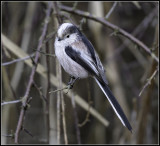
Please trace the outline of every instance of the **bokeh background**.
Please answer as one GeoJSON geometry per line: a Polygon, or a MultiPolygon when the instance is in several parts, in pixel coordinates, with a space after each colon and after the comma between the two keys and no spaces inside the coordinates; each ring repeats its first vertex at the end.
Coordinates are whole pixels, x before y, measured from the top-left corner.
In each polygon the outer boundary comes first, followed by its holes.
{"type": "MultiPolygon", "coordinates": [[[[132,134],[123,126],[100,89],[92,78],[83,79],[76,82],[71,92],[73,96],[78,95],[91,106],[110,123],[106,126],[91,114],[88,107],[86,111],[78,103],[74,109],[72,100],[64,92],[64,101],[66,129],[66,133],[69,144],[78,144],[75,119],[77,119],[79,124],[84,123],[82,126],[78,127],[80,134],[79,138],[82,144],[155,144],[159,143],[158,132],[159,122],[158,105],[158,76],[159,72],[152,78],[151,83],[144,90],[140,96],[139,95],[142,90],[149,79],[157,69],[158,63],[148,54],[144,50],[133,43],[124,36],[119,34],[116,30],[112,30],[106,26],[89,19],[63,11],[59,8],[59,14],[64,22],[71,22],[78,26],[93,44],[104,66],[109,84],[110,88],[122,107],[130,122],[133,129],[132,134]],[[74,117],[76,112],[77,118],[74,117]]],[[[114,9],[107,20],[128,32],[148,46],[155,55],[158,56],[159,46],[159,29],[158,25],[159,21],[158,16],[159,12],[159,2],[93,2],[58,2],[57,5],[63,5],[89,13],[95,16],[105,18],[108,13],[115,4],[114,9]]],[[[29,102],[29,107],[26,111],[22,129],[19,135],[19,143],[24,144],[57,144],[57,92],[48,95],[48,85],[50,85],[49,91],[53,91],[58,88],[47,82],[49,81],[37,72],[34,77],[35,85],[32,86],[29,96],[33,99],[29,102]],[[44,99],[47,95],[49,105],[44,99]],[[39,89],[44,97],[40,94],[39,89]]],[[[2,24],[1,33],[18,46],[29,55],[36,51],[43,27],[48,4],[47,2],[1,2],[1,13],[2,11],[1,24],[2,24]]],[[[1,65],[2,73],[2,87],[1,102],[17,100],[23,97],[25,93],[31,72],[31,67],[22,61],[5,66],[1,65]]],[[[9,104],[1,106],[1,136],[2,144],[14,144],[14,134],[17,127],[20,111],[22,106],[20,102],[15,104],[9,104]]],[[[53,7],[52,13],[49,19],[46,38],[52,35],[53,37],[42,47],[41,51],[46,52],[46,48],[49,48],[49,53],[54,54],[54,34],[58,26],[56,15],[53,7]]],[[[49,73],[56,76],[56,65],[57,67],[56,57],[49,57],[49,64],[46,60],[46,55],[41,54],[39,62],[44,68],[49,69],[49,73]]],[[[2,63],[17,59],[18,52],[11,52],[4,44],[1,40],[2,63]]],[[[62,116],[62,109],[60,113],[60,143],[65,143],[62,116]]],[[[62,80],[66,85],[69,80],[69,75],[62,70],[62,80]]],[[[59,81],[54,83],[58,85],[59,81]]]]}

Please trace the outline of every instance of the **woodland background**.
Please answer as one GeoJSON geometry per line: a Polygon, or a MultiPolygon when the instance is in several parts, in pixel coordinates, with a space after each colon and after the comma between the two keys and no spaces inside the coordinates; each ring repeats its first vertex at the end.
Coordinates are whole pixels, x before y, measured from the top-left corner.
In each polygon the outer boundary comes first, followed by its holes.
{"type": "Polygon", "coordinates": [[[85,144],[155,144],[159,143],[158,135],[159,119],[158,111],[159,107],[158,90],[158,78],[159,70],[158,66],[159,60],[158,56],[159,46],[158,42],[159,38],[158,16],[159,12],[159,2],[1,2],[2,15],[1,20],[2,27],[1,32],[1,54],[2,59],[1,66],[2,71],[1,126],[1,144],[12,144],[16,143],[25,144],[76,144],[80,143],[85,144]],[[92,43],[97,51],[106,70],[106,74],[110,88],[124,110],[133,128],[132,134],[123,126],[100,89],[92,78],[83,79],[76,82],[73,89],[66,94],[67,90],[55,91],[66,86],[70,76],[61,68],[54,55],[54,41],[56,31],[59,25],[57,19],[60,21],[73,23],[79,27],[92,43]],[[53,55],[53,56],[44,55],[42,52],[53,55]],[[106,24],[99,23],[102,19],[106,24]],[[128,32],[127,35],[121,30],[128,32]],[[134,41],[136,37],[138,42],[134,41]],[[56,92],[48,94],[51,91],[56,92]],[[141,45],[142,41],[145,46],[141,45]],[[40,53],[36,50],[43,51],[40,53]]]}

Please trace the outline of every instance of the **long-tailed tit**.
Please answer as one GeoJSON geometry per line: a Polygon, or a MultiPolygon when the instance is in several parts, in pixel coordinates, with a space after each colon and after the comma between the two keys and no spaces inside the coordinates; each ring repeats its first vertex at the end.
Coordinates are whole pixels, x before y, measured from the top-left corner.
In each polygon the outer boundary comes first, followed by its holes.
{"type": "Polygon", "coordinates": [[[55,40],[55,53],[60,63],[66,72],[72,76],[75,80],[78,78],[85,78],[89,76],[90,75],[95,79],[101,89],[104,93],[118,117],[124,126],[126,126],[132,132],[132,128],[125,115],[122,109],[114,96],[110,90],[108,86],[108,82],[106,78],[104,69],[102,64],[93,46],[87,38],[81,32],[76,26],[70,23],[64,23],[58,28],[57,35],[57,36],[55,40]]]}

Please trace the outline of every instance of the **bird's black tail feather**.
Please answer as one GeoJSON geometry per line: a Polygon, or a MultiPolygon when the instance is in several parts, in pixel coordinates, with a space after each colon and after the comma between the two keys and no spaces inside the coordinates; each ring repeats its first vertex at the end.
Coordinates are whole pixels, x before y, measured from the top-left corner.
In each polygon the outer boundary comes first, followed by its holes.
{"type": "Polygon", "coordinates": [[[127,118],[124,113],[122,109],[114,96],[110,90],[107,84],[103,83],[105,84],[103,84],[100,82],[95,78],[96,81],[101,89],[102,90],[109,101],[112,107],[120,120],[125,127],[127,127],[132,133],[132,128],[130,124],[127,119],[127,118]]]}

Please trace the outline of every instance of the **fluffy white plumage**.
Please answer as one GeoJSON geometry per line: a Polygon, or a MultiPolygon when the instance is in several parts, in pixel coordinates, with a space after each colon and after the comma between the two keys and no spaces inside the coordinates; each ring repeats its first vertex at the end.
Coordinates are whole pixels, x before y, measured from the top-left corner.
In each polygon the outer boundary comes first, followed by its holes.
{"type": "Polygon", "coordinates": [[[62,23],[64,24],[60,26],[57,32],[57,36],[59,37],[63,37],[62,36],[65,31],[67,27],[73,26],[73,24],[69,23],[62,23]]]}
{"type": "Polygon", "coordinates": [[[108,84],[107,80],[105,76],[105,72],[102,64],[94,48],[87,38],[81,33],[77,27],[70,23],[64,23],[58,28],[57,35],[57,36],[55,40],[55,53],[60,63],[66,72],[72,76],[76,78],[85,78],[89,75],[93,76],[97,83],[100,87],[109,101],[113,109],[124,126],[126,126],[132,132],[132,128],[119,104],[114,96],[110,90],[108,86],[108,84]]]}
{"type": "Polygon", "coordinates": [[[57,32],[57,36],[55,42],[55,53],[60,63],[66,72],[72,76],[81,78],[85,78],[88,77],[88,72],[80,65],[74,61],[66,54],[65,49],[66,46],[72,46],[76,51],[80,46],[82,49],[86,49],[87,48],[83,45],[85,44],[80,44],[79,40],[77,39],[77,35],[72,33],[68,39],[64,34],[65,34],[68,27],[73,26],[73,24],[69,23],[63,23],[59,28],[57,32]],[[58,41],[58,37],[59,38],[63,39],[60,41],[58,41]]]}

